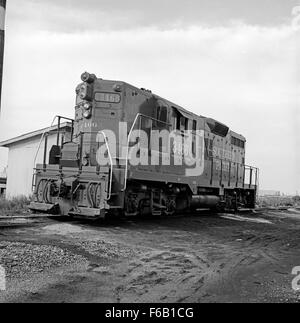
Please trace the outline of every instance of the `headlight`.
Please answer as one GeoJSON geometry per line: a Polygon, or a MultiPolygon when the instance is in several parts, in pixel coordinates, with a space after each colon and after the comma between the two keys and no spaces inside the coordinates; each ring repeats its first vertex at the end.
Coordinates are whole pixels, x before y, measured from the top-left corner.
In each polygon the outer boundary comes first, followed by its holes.
{"type": "Polygon", "coordinates": [[[91,85],[86,83],[82,83],[80,86],[78,91],[80,99],[83,100],[91,101],[93,96],[93,89],[91,85]]]}
{"type": "Polygon", "coordinates": [[[82,160],[82,165],[84,166],[88,166],[89,162],[88,158],[84,157],[82,160]]]}
{"type": "Polygon", "coordinates": [[[91,110],[86,110],[85,112],[84,110],[83,116],[84,118],[89,119],[91,116],[91,110]]]}
{"type": "Polygon", "coordinates": [[[86,84],[82,84],[80,87],[79,94],[81,99],[85,99],[87,95],[87,86],[86,84]]]}
{"type": "Polygon", "coordinates": [[[87,102],[83,104],[84,111],[85,110],[90,110],[92,107],[93,106],[89,103],[87,102]]]}

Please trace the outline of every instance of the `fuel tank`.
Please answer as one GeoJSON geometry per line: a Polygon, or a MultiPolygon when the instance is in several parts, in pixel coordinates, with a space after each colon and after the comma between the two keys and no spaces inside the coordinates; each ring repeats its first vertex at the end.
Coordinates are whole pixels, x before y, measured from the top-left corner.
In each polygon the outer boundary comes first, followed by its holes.
{"type": "Polygon", "coordinates": [[[191,209],[206,208],[211,208],[215,207],[219,204],[220,200],[220,197],[215,195],[195,195],[191,197],[190,201],[190,205],[191,209]]]}

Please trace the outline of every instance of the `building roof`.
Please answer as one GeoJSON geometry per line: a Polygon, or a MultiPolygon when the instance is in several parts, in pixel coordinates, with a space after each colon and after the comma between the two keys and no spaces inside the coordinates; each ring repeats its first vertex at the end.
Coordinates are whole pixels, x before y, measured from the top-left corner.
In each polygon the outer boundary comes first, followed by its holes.
{"type": "MultiPolygon", "coordinates": [[[[25,134],[9,139],[5,141],[0,142],[0,147],[4,147],[8,148],[12,145],[20,142],[26,140],[39,136],[41,136],[46,132],[52,132],[54,133],[57,129],[57,125],[51,127],[45,128],[38,130],[25,134]]],[[[69,122],[63,122],[65,123],[61,123],[60,129],[65,129],[69,127],[72,127],[72,124],[69,122]]]]}

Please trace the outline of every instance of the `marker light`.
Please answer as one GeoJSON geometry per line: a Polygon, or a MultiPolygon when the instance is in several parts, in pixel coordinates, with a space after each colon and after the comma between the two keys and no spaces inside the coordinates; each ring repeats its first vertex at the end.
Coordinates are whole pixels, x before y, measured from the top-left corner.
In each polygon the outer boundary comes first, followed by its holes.
{"type": "Polygon", "coordinates": [[[83,115],[84,118],[89,119],[91,116],[91,112],[92,111],[88,110],[84,112],[83,115]]]}
{"type": "Polygon", "coordinates": [[[122,88],[120,84],[115,84],[113,88],[115,92],[122,92],[122,88]]]}

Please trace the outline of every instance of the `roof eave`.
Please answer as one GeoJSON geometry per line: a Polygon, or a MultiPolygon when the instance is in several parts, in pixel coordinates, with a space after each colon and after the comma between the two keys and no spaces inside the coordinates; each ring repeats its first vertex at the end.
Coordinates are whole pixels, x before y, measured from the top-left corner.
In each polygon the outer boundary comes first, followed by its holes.
{"type": "MultiPolygon", "coordinates": [[[[8,148],[12,145],[20,142],[26,140],[39,136],[41,136],[45,133],[48,132],[52,132],[56,130],[57,129],[57,125],[48,128],[44,128],[39,130],[18,136],[11,139],[0,142],[0,148],[8,148]]],[[[62,124],[61,125],[60,129],[64,129],[72,126],[70,122],[66,122],[62,124]]]]}

